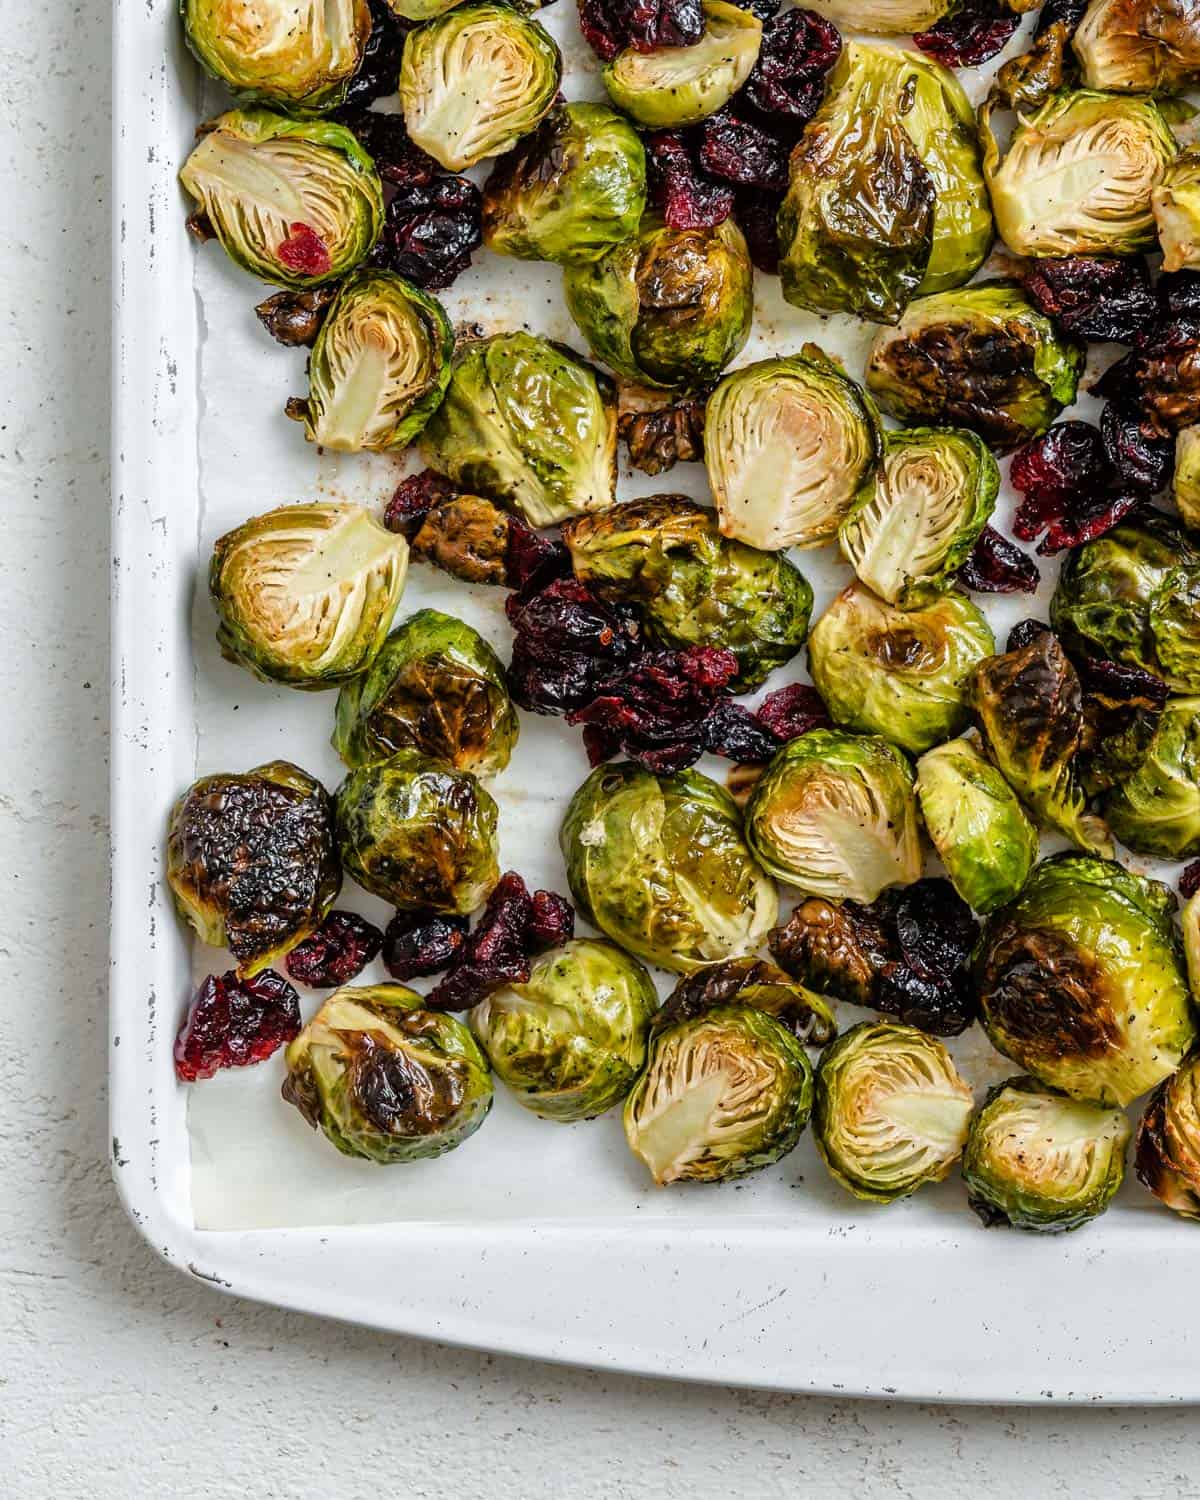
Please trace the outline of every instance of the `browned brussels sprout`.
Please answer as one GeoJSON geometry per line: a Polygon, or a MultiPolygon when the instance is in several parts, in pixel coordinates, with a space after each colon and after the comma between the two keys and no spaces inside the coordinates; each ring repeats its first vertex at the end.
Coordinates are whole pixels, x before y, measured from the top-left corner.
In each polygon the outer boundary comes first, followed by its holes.
{"type": "Polygon", "coordinates": [[[654,1016],[651,1026],[651,1035],[678,1023],[702,1016],[717,1006],[746,1005],[771,1015],[805,1045],[824,1046],[838,1034],[835,1018],[827,1002],[771,963],[746,956],[707,966],[682,979],[654,1016]]]}
{"type": "Polygon", "coordinates": [[[1162,1203],[1185,1218],[1200,1220],[1200,1053],[1192,1053],[1172,1077],[1162,1082],[1151,1097],[1138,1129],[1135,1150],[1135,1164],[1138,1177],[1162,1203]]]}
{"type": "Polygon", "coordinates": [[[509,540],[512,518],[491,501],[475,495],[459,495],[430,507],[411,542],[412,557],[430,564],[465,582],[503,586],[508,577],[509,540]]]}
{"type": "Polygon", "coordinates": [[[1088,88],[1137,93],[1171,93],[1200,82],[1200,14],[1190,0],[1091,0],[1072,42],[1080,63],[1084,81],[1088,88]]]}

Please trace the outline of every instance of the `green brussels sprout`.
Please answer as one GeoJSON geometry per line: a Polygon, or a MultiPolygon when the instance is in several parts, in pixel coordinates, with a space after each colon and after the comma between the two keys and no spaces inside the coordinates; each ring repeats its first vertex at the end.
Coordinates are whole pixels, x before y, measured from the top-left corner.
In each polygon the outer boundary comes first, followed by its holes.
{"type": "Polygon", "coordinates": [[[528,980],[492,992],[471,1011],[469,1021],[495,1071],[524,1107],[544,1118],[567,1122],[593,1118],[626,1097],[645,1061],[649,1023],[659,1001],[651,977],[639,962],[608,942],[579,938],[534,959],[528,980]]]}
{"type": "Polygon", "coordinates": [[[1189,989],[1195,1003],[1200,1006],[1200,893],[1187,899],[1180,914],[1186,971],[1189,989]]]}
{"type": "Polygon", "coordinates": [[[401,596],[407,569],[408,548],[404,538],[385,529],[366,508],[345,501],[280,507],[250,520],[216,540],[210,564],[208,588],[219,619],[217,638],[223,655],[266,681],[312,690],[335,687],[365,670],[382,647],[401,596]]]}
{"type": "MultiPolygon", "coordinates": [[[[386,0],[387,9],[402,20],[419,23],[437,18],[461,3],[461,0],[386,0]]],[[[521,7],[526,10],[531,11],[539,8],[535,3],[521,7]]]]}
{"type": "Polygon", "coordinates": [[[910,306],[896,328],[880,330],[869,353],[865,385],[885,411],[903,422],[963,427],[979,434],[995,452],[1006,453],[1045,431],[1062,409],[1073,403],[1084,362],[1083,347],[1058,334],[1052,322],[1037,310],[1015,283],[988,280],[954,292],[925,297],[910,306]]]}
{"type": "Polygon", "coordinates": [[[651,1040],[647,1065],[625,1102],[624,1117],[626,1140],[660,1186],[679,1181],[726,1182],[774,1164],[796,1146],[812,1110],[813,1073],[803,1047],[776,1019],[750,1006],[719,1006],[660,1030],[651,1040]]]}
{"type": "Polygon", "coordinates": [[[925,1183],[943,1180],[963,1151],[975,1102],[942,1043],[909,1025],[863,1022],[843,1034],[822,1053],[816,1073],[813,1126],[821,1156],[833,1177],[858,1198],[886,1204],[911,1194],[925,1183]]]}
{"type": "Polygon", "coordinates": [[[486,158],[501,155],[538,125],[554,104],[561,78],[562,60],[557,45],[541,25],[506,4],[484,2],[462,4],[410,32],[405,41],[399,81],[399,94],[406,127],[412,140],[449,171],[460,172],[486,158]]]}
{"type": "Polygon", "coordinates": [[[1056,1233],[1078,1229],[1104,1212],[1123,1181],[1130,1126],[1121,1110],[1070,1099],[1028,1077],[1015,1077],[992,1088],[971,1124],[961,1167],[971,1206],[987,1226],[1002,1224],[1031,1232],[1056,1233]]]}
{"type": "Polygon", "coordinates": [[[769,873],[807,893],[870,904],[889,886],[910,884],[919,878],[922,864],[911,769],[903,755],[881,737],[851,735],[840,730],[812,730],[780,748],[753,789],[745,813],[746,837],[752,851],[769,873]]]}
{"type": "Polygon", "coordinates": [[[1009,785],[969,738],[958,738],[929,750],[917,761],[916,790],[926,829],[956,891],[975,911],[987,914],[1016,897],[1039,855],[1038,834],[1009,785]]]}
{"type": "Polygon", "coordinates": [[[1037,865],[1016,899],[990,916],[973,959],[973,975],[987,1035],[997,1050],[1046,1084],[1076,1098],[1124,1106],[1153,1087],[1177,1067],[1196,1036],[1179,940],[1171,919],[1176,899],[1165,886],[1127,871],[1113,861],[1077,854],[1058,854],[1037,865]]]}
{"type": "Polygon", "coordinates": [[[559,835],[572,896],[582,915],[608,937],[645,961],[677,973],[689,973],[708,964],[754,952],[775,922],[778,910],[777,891],[745,846],[738,808],[726,790],[702,774],[690,770],[659,776],[628,763],[600,765],[574,794],[559,835]]]}
{"type": "Polygon", "coordinates": [[[563,530],[576,577],[603,593],[637,604],[651,634],[670,647],[717,646],[732,651],[738,659],[737,691],[746,691],[760,684],[771,670],[792,658],[804,642],[812,605],[812,590],[802,574],[780,554],[761,551],[720,535],[714,513],[679,495],[658,495],[624,503],[605,512],[569,523],[563,530]]]}
{"type": "Polygon", "coordinates": [[[613,110],[595,103],[570,103],[552,111],[533,134],[525,138],[495,165],[483,191],[483,236],[486,247],[503,255],[567,264],[592,261],[636,234],[646,204],[646,166],[643,145],[631,125],[613,110]]]}
{"type": "Polygon", "coordinates": [[[233,262],[261,279],[285,287],[303,289],[342,277],[366,257],[380,235],[383,219],[382,186],[372,160],[347,127],[325,120],[296,121],[260,108],[231,111],[208,123],[180,171],[180,182],[199,207],[189,223],[202,239],[214,234],[233,262]]]}
{"type": "Polygon", "coordinates": [[[701,1017],[717,1007],[748,1006],[772,1016],[802,1044],[823,1047],[837,1035],[836,1019],[826,1000],[771,963],[748,956],[707,966],[683,978],[651,1020],[651,1037],[669,1027],[701,1017]]]}
{"type": "Polygon", "coordinates": [[[1152,193],[1152,207],[1159,245],[1163,253],[1162,269],[1166,272],[1200,268],[1200,150],[1192,148],[1184,151],[1169,165],[1152,193]]]}
{"type": "Polygon", "coordinates": [[[752,13],[721,0],[701,0],[704,28],[699,42],[685,46],[662,45],[645,52],[633,46],[625,48],[603,68],[602,78],[612,102],[646,129],[661,130],[694,124],[722,108],[746,81],[759,55],[763,23],[752,13]]]}
{"type": "Polygon", "coordinates": [[[344,986],[329,996],[285,1052],[287,1074],[281,1094],[343,1154],[387,1165],[437,1157],[463,1144],[482,1124],[492,1105],[493,1091],[488,1065],[468,1027],[454,1016],[424,1009],[422,996],[398,983],[367,986],[344,986]]]}
{"type": "Polygon", "coordinates": [[[497,806],[472,774],[455,770],[414,750],[404,750],[387,759],[353,769],[346,777],[336,795],[336,833],[343,866],[363,888],[403,910],[466,914],[480,906],[498,882],[497,806]]]}
{"type": "Polygon", "coordinates": [[[859,488],[873,470],[881,445],[877,414],[858,386],[817,346],[807,343],[798,356],[762,360],[726,374],[708,400],[704,431],[704,457],[723,534],[765,550],[816,546],[832,538],[859,488]]]}
{"type": "Polygon", "coordinates": [[[507,765],[519,733],[518,717],[509,697],[503,667],[490,646],[471,626],[439,611],[425,608],[404,621],[387,639],[368,671],[345,684],[339,693],[332,744],[350,768],[389,757],[401,750],[415,750],[456,770],[485,775],[499,772],[507,765]]]}
{"type": "Polygon", "coordinates": [[[360,66],[372,23],[368,0],[334,0],[330,3],[283,4],[280,0],[244,0],[234,7],[225,0],[180,0],[188,46],[205,69],[240,97],[298,113],[319,113],[336,107],[343,102],[349,81],[360,66]]]}
{"type": "Polygon", "coordinates": [[[1172,495],[1182,521],[1190,530],[1200,530],[1200,426],[1193,425],[1180,430],[1176,436],[1174,472],[1172,484],[1172,495]]]}
{"type": "Polygon", "coordinates": [[[955,0],[865,0],[816,0],[812,8],[842,28],[875,35],[911,35],[928,30],[950,10],[955,0]]]}
{"type": "Polygon", "coordinates": [[[1084,83],[1090,88],[1139,93],[1169,93],[1200,83],[1200,17],[1189,0],[1091,0],[1073,38],[1073,47],[1080,64],[1084,83]]]}
{"type": "Polygon", "coordinates": [[[167,843],[167,877],[178,912],[206,945],[230,948],[242,977],[251,977],[279,961],[322,923],[341,888],[341,872],[334,844],[331,798],[319,782],[291,762],[272,761],[243,774],[222,773],[201,778],[177,801],[170,815],[167,843]]]}
{"type": "Polygon", "coordinates": [[[814,625],[808,644],[809,670],[836,726],[882,737],[911,754],[918,755],[965,729],[970,719],[966,683],[976,665],[996,648],[987,619],[963,593],[955,591],[937,597],[926,605],[907,610],[890,605],[856,582],[841,592],[814,625]]]}
{"type": "Polygon", "coordinates": [[[582,512],[607,508],[614,503],[616,478],[616,393],[611,381],[564,347],[521,331],[470,342],[457,354],[445,398],[422,435],[420,448],[425,461],[467,490],[488,496],[519,512],[530,525],[541,528],[582,512]]]}
{"type": "Polygon", "coordinates": [[[753,273],[745,240],[731,217],[714,228],[677,230],[666,227],[655,214],[646,213],[635,237],[615,246],[594,262],[565,266],[563,287],[567,308],[595,356],[625,378],[654,387],[705,392],[747,342],[753,315],[753,273]]]}
{"type": "Polygon", "coordinates": [[[1163,1081],[1151,1096],[1138,1128],[1135,1149],[1135,1165],[1138,1178],[1166,1206],[1187,1219],[1200,1220],[1200,1054],[1192,1054],[1173,1076],[1163,1081]]]}
{"type": "Polygon", "coordinates": [[[954,575],[970,555],[993,510],[999,487],[999,467],[980,437],[968,430],[945,428],[920,428],[885,433],[881,460],[873,475],[866,480],[839,530],[840,551],[864,583],[891,604],[915,605],[950,587],[954,575]]]}
{"type": "Polygon", "coordinates": [[[1105,795],[1102,805],[1104,818],[1115,837],[1134,852],[1172,859],[1188,858],[1200,852],[1200,697],[1180,697],[1167,701],[1144,754],[1128,776],[1105,795]]]}

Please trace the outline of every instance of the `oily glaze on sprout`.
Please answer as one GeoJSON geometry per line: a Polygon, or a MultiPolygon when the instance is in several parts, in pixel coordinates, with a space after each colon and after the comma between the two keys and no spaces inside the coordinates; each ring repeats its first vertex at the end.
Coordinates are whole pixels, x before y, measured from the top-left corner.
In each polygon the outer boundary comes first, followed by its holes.
{"type": "Polygon", "coordinates": [[[1193,1053],[1182,1064],[1178,1071],[1160,1085],[1151,1096],[1138,1129],[1135,1150],[1135,1165],[1138,1178],[1168,1208],[1188,1219],[1200,1220],[1200,1053],[1193,1053]]]}
{"type": "Polygon", "coordinates": [[[681,979],[651,1020],[652,1036],[671,1026],[703,1016],[716,1007],[747,1006],[772,1016],[802,1044],[822,1047],[838,1035],[834,1013],[825,999],[807,988],[772,963],[748,956],[706,966],[681,979]]]}
{"type": "Polygon", "coordinates": [[[603,70],[602,81],[613,103],[643,127],[657,130],[694,124],[723,107],[747,79],[758,57],[763,23],[750,11],[719,0],[702,0],[703,32],[697,41],[687,46],[659,46],[649,51],[632,46],[621,51],[603,70]]]}
{"type": "Polygon", "coordinates": [[[1105,795],[1102,805],[1104,817],[1116,839],[1135,852],[1170,859],[1185,859],[1200,853],[1200,697],[1170,698],[1158,719],[1148,745],[1119,783],[1105,795]]]}
{"type": "Polygon", "coordinates": [[[1152,194],[1152,207],[1159,246],[1163,253],[1162,271],[1169,273],[1200,267],[1200,151],[1192,148],[1182,152],[1166,169],[1152,194]]]}

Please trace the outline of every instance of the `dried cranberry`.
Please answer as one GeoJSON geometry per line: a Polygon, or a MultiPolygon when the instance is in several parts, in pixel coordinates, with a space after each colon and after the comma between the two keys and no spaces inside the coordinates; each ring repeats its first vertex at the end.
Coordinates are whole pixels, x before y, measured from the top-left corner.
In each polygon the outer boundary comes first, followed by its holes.
{"type": "Polygon", "coordinates": [[[461,492],[450,480],[431,469],[427,469],[402,481],[395,491],[385,510],[384,523],[386,528],[410,538],[415,535],[428,512],[436,506],[454,498],[461,492]]]}
{"type": "Polygon", "coordinates": [[[572,578],[562,578],[531,597],[511,593],[505,607],[515,633],[512,660],[507,674],[511,693],[519,706],[543,714],[564,714],[588,704],[615,672],[633,660],[639,648],[639,631],[631,609],[597,599],[586,586],[572,578]]]}
{"type": "Polygon", "coordinates": [[[960,0],[931,28],[913,36],[915,46],[949,68],[976,66],[992,58],[1003,49],[1020,24],[1020,16],[999,0],[960,0]]]}
{"type": "Polygon", "coordinates": [[[1200,320],[1200,272],[1186,270],[1160,275],[1155,289],[1160,318],[1166,322],[1178,322],[1182,320],[1200,320]]]}
{"type": "Polygon", "coordinates": [[[903,964],[888,964],[879,975],[874,996],[875,1008],[929,1034],[937,1036],[955,1036],[968,1028],[979,1017],[978,1002],[965,973],[959,973],[948,983],[941,984],[924,978],[903,964]]]}
{"type": "Polygon", "coordinates": [[[384,0],[369,0],[372,24],[358,71],[350,81],[342,109],[362,107],[379,98],[396,94],[405,39],[413,24],[398,17],[384,0]]]}
{"type": "Polygon", "coordinates": [[[694,45],[703,36],[704,20],[700,0],[577,0],[582,33],[594,52],[604,61],[610,61],[628,46],[644,52],[658,48],[694,45]]]}
{"type": "Polygon", "coordinates": [[[569,576],[571,572],[570,553],[560,538],[544,536],[533,530],[517,517],[511,517],[508,526],[505,563],[507,585],[512,589],[531,594],[539,591],[556,579],[569,576]]]}
{"type": "Polygon", "coordinates": [[[1174,464],[1174,442],[1170,438],[1149,436],[1143,431],[1139,414],[1111,401],[1103,409],[1100,425],[1107,457],[1115,471],[1117,486],[1124,491],[1138,491],[1150,495],[1161,492],[1169,482],[1174,464]]]}
{"type": "Polygon", "coordinates": [[[734,205],[732,188],[706,178],[700,168],[691,138],[679,131],[664,131],[645,136],[644,141],[651,199],[668,226],[675,229],[711,228],[727,219],[734,205]]]}
{"type": "Polygon", "coordinates": [[[788,183],[788,145],[758,125],[738,117],[727,107],[708,117],[698,128],[700,165],[710,176],[741,186],[758,188],[774,193],[786,191],[788,183]]]}
{"type": "Polygon", "coordinates": [[[894,920],[901,953],[906,964],[924,979],[937,982],[944,976],[964,967],[972,951],[977,935],[977,926],[970,909],[947,879],[926,878],[902,889],[895,903],[894,920]]]}
{"type": "Polygon", "coordinates": [[[1050,632],[1051,627],[1045,622],[1029,618],[1020,621],[1010,629],[1005,649],[1009,652],[1022,650],[1041,634],[1050,632]]]}
{"type": "Polygon", "coordinates": [[[1089,0],[1046,0],[1039,13],[1035,35],[1041,35],[1052,26],[1061,22],[1067,29],[1069,34],[1073,34],[1080,24],[1089,4],[1089,0]]]}
{"type": "Polygon", "coordinates": [[[757,764],[770,760],[778,749],[780,743],[750,710],[739,704],[727,700],[716,705],[709,713],[704,723],[704,749],[743,764],[757,764]]]}
{"type": "Polygon", "coordinates": [[[769,693],[761,702],[755,713],[756,718],[775,738],[779,744],[786,743],[814,729],[829,727],[831,722],[825,704],[815,688],[807,684],[793,683],[769,693]]]}
{"type": "Polygon", "coordinates": [[[814,12],[798,8],[787,11],[764,25],[758,59],[738,97],[763,114],[773,130],[780,130],[786,122],[801,126],[816,114],[824,95],[826,76],[840,55],[842,44],[841,34],[832,22],[814,12]]]}
{"type": "Polygon", "coordinates": [[[479,189],[464,176],[441,175],[424,184],[416,183],[399,190],[388,205],[382,235],[370,258],[370,264],[394,271],[425,290],[439,290],[448,287],[471,263],[472,252],[482,243],[482,205],[479,189]]]}
{"type": "Polygon", "coordinates": [[[1170,695],[1170,688],[1161,678],[1141,667],[1100,658],[1084,658],[1075,664],[1084,696],[1099,699],[1108,705],[1129,704],[1157,711],[1164,707],[1170,695]]]}
{"type": "Polygon", "coordinates": [[[986,593],[1036,592],[1040,582],[1040,572],[1033,559],[989,525],[984,528],[966,562],[957,574],[958,582],[969,591],[986,593]]]}
{"type": "Polygon", "coordinates": [[[1137,493],[1117,494],[1104,492],[1072,514],[1051,521],[1037,549],[1038,555],[1051,556],[1065,550],[1076,548],[1110,531],[1144,502],[1145,496],[1137,493]]]}
{"type": "Polygon", "coordinates": [[[185,1083],[211,1077],[221,1068],[250,1065],[264,1060],[295,1037],[300,1029],[299,996],[279,973],[268,969],[251,978],[241,979],[233,969],[220,976],[209,975],[200,983],[176,1040],[174,1051],[176,1076],[185,1083]]]}
{"type": "Polygon", "coordinates": [[[1178,885],[1180,893],[1185,899],[1189,899],[1200,890],[1200,860],[1196,860],[1185,867],[1179,876],[1178,885]]]}
{"type": "MultiPolygon", "coordinates": [[[[436,160],[411,140],[402,114],[384,114],[363,110],[343,114],[342,121],[353,132],[372,159],[381,178],[390,185],[399,188],[427,186],[443,171],[436,160]]],[[[393,80],[392,91],[397,87],[393,80]]]]}
{"type": "Polygon", "coordinates": [[[529,979],[529,932],[532,916],[532,903],[525,883],[519,875],[511,871],[504,874],[490,896],[476,927],[467,937],[451,967],[427,998],[426,1003],[432,1009],[457,1011],[471,1007],[492,990],[506,983],[520,983],[529,979]]]}
{"type": "Polygon", "coordinates": [[[290,978],[311,988],[333,988],[349,983],[379,954],[384,936],[374,925],[352,912],[336,910],[330,912],[318,929],[288,953],[285,962],[290,978]]]}
{"type": "Polygon", "coordinates": [[[398,911],[389,923],[383,937],[382,955],[384,965],[393,978],[403,982],[437,973],[447,968],[462,948],[466,938],[468,923],[465,916],[420,911],[416,912],[398,911]]]}
{"type": "Polygon", "coordinates": [[[1011,483],[1024,496],[1013,521],[1013,533],[1021,540],[1034,540],[1049,522],[1059,517],[1084,496],[1094,496],[1101,486],[1107,463],[1101,433],[1089,424],[1079,421],[1068,421],[1053,426],[1044,434],[1028,443],[1014,455],[1010,472],[1011,483]]]}
{"type": "MultiPolygon", "coordinates": [[[[1160,322],[1140,340],[1138,346],[1110,367],[1092,386],[1093,392],[1138,412],[1147,435],[1169,437],[1200,420],[1200,318],[1189,312],[1170,321],[1160,322]]],[[[1188,294],[1182,286],[1170,294],[1182,301],[1188,294]]]]}
{"type": "Polygon", "coordinates": [[[779,247],[777,221],[784,195],[741,190],[735,196],[735,218],[746,240],[751,260],[755,267],[766,274],[778,274],[779,260],[779,247]]]}
{"type": "Polygon", "coordinates": [[[1053,319],[1065,333],[1086,340],[1132,343],[1154,321],[1156,306],[1145,259],[1078,256],[1060,259],[1034,260],[1022,279],[1026,291],[1042,312],[1053,319]]]}
{"type": "Polygon", "coordinates": [[[555,892],[539,889],[534,892],[531,901],[531,914],[528,932],[530,944],[536,949],[544,949],[558,946],[570,940],[574,936],[575,922],[575,911],[570,902],[555,892]]]}

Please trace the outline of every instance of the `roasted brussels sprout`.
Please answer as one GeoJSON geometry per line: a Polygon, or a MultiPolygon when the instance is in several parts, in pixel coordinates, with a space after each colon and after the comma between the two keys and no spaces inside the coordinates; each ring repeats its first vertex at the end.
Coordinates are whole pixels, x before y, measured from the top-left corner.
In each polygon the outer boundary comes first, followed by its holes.
{"type": "Polygon", "coordinates": [[[625,1138],[660,1186],[679,1181],[722,1182],[774,1164],[796,1145],[812,1112],[813,1072],[802,1046],[776,1019],[748,1006],[719,1006],[694,1019],[685,1019],[658,1032],[651,1042],[647,1066],[624,1104],[625,1138]]]}
{"type": "Polygon", "coordinates": [[[496,803],[471,774],[457,771],[414,750],[404,750],[387,759],[352,769],[338,790],[336,802],[337,839],[344,867],[361,886],[400,909],[468,914],[481,904],[499,880],[496,803]]]}
{"type": "Polygon", "coordinates": [[[455,769],[487,776],[506,767],[520,731],[517,716],[508,694],[503,667],[489,645],[472,627],[435,609],[423,609],[402,623],[388,638],[368,671],[344,685],[338,697],[333,745],[350,768],[388,757],[401,750],[416,750],[455,769]]]}
{"type": "Polygon", "coordinates": [[[995,1048],[1044,1083],[1080,1099],[1124,1106],[1172,1073],[1196,1038],[1179,940],[1170,918],[1176,899],[1165,886],[1127,871],[1113,861],[1062,853],[1037,865],[1017,898],[990,917],[974,957],[974,973],[985,1028],[995,1048]]]}
{"type": "Polygon", "coordinates": [[[910,1195],[925,1183],[944,1179],[963,1150],[974,1105],[969,1086],[961,1078],[943,1044],[915,1028],[896,1024],[863,1022],[842,1035],[821,1056],[816,1075],[813,1126],[820,1152],[831,1174],[857,1198],[885,1203],[910,1195]]]}
{"type": "Polygon", "coordinates": [[[1138,1129],[1135,1148],[1135,1166],[1138,1177],[1164,1205],[1188,1219],[1200,1220],[1200,1054],[1192,1054],[1174,1075],[1161,1083],[1150,1098],[1138,1129]]]}
{"type": "Polygon", "coordinates": [[[870,903],[888,886],[912,883],[921,875],[921,861],[912,772],[904,756],[883,739],[819,728],[782,746],[751,793],[745,815],[746,837],[751,849],[768,871],[785,882],[811,894],[870,903]]]}
{"type": "Polygon", "coordinates": [[[1091,0],[1072,40],[1085,83],[1089,88],[1141,93],[1170,93],[1200,82],[1200,17],[1189,0],[1091,0]]]}
{"type": "Polygon", "coordinates": [[[1192,148],[1181,153],[1167,168],[1152,194],[1152,207],[1159,244],[1163,252],[1163,272],[1200,268],[1200,150],[1192,148]]]}
{"type": "Polygon", "coordinates": [[[1167,701],[1143,758],[1126,778],[1103,798],[1102,812],[1114,836],[1134,852],[1172,859],[1188,858],[1200,852],[1200,697],[1182,697],[1167,701]]]}
{"type": "Polygon", "coordinates": [[[425,461],[466,489],[497,500],[520,513],[531,526],[542,527],[574,515],[611,506],[616,496],[616,395],[612,382],[565,348],[524,332],[512,332],[469,343],[457,354],[445,398],[422,435],[420,447],[425,461]]]}
{"type": "Polygon", "coordinates": [[[872,472],[880,447],[879,423],[873,408],[857,385],[815,345],[806,344],[798,356],[763,360],[726,374],[708,401],[703,452],[723,534],[771,552],[793,546],[813,547],[833,537],[860,486],[872,472]]]}
{"type": "Polygon", "coordinates": [[[1021,1230],[1045,1233],[1063,1232],[1080,1228],[1104,1212],[1123,1180],[1130,1126],[1122,1111],[1071,1099],[1026,1077],[1016,1077],[992,1088],[971,1123],[962,1166],[970,1204],[986,1225],[1006,1224],[1021,1230]]]}
{"type": "Polygon", "coordinates": [[[410,544],[412,559],[429,563],[461,581],[496,586],[507,584],[510,577],[509,560],[514,518],[490,500],[469,494],[456,495],[431,506],[421,519],[410,544]]]}
{"type": "Polygon", "coordinates": [[[334,846],[331,800],[320,783],[289,761],[273,761],[243,774],[219,774],[200,778],[175,804],[168,823],[167,876],[177,909],[203,942],[215,947],[229,947],[243,979],[274,965],[321,924],[341,889],[341,872],[334,846]]]}
{"type": "Polygon", "coordinates": [[[404,538],[386,530],[366,508],[342,501],[281,507],[249,520],[216,541],[209,568],[209,591],[220,621],[217,637],[223,655],[265,680],[307,689],[325,689],[349,680],[368,667],[384,642],[404,586],[409,551],[404,538]]]}
{"type": "Polygon", "coordinates": [[[564,271],[564,293],[568,310],[596,356],[623,377],[654,387],[706,391],[744,345],[749,334],[753,310],[752,270],[745,240],[731,217],[714,228],[676,230],[666,227],[655,214],[646,213],[636,235],[589,263],[568,265],[564,271]]]}
{"type": "Polygon", "coordinates": [[[1172,496],[1182,521],[1191,531],[1200,530],[1200,426],[1190,426],[1180,430],[1176,436],[1172,496]]]}
{"type": "Polygon", "coordinates": [[[662,495],[624,503],[598,515],[581,518],[563,528],[576,576],[602,593],[637,604],[651,633],[669,647],[716,646],[732,651],[738,659],[737,691],[745,691],[759,684],[773,668],[792,658],[803,644],[811,611],[813,591],[801,573],[780,554],[764,552],[721,536],[713,513],[682,496],[662,495]]]}
{"type": "Polygon", "coordinates": [[[235,264],[266,281],[290,288],[306,288],[343,276],[367,256],[379,236],[383,220],[382,185],[370,157],[347,128],[329,121],[297,121],[261,109],[233,110],[208,123],[180,172],[180,182],[198,204],[196,224],[203,237],[212,232],[235,264]]]}
{"type": "Polygon", "coordinates": [[[1046,430],[1064,407],[1073,403],[1084,358],[1083,347],[1061,336],[1014,282],[988,281],[957,291],[922,298],[910,306],[896,329],[882,329],[876,337],[867,363],[866,386],[888,413],[905,422],[964,427],[979,434],[994,451],[1005,453],[1046,430]]]}
{"type": "Polygon", "coordinates": [[[493,991],[470,1012],[470,1023],[499,1078],[514,1092],[519,1103],[543,1118],[569,1122],[595,1117],[625,1097],[645,1062],[649,1023],[659,1001],[653,984],[643,965],[608,942],[580,938],[541,955],[532,964],[529,980],[493,991]]]}
{"type": "Polygon", "coordinates": [[[595,260],[636,233],[647,201],[645,155],[640,139],[628,122],[608,107],[592,103],[571,103],[554,110],[535,131],[495,165],[483,192],[483,243],[499,254],[565,264],[595,260]]]}
{"type": "Polygon", "coordinates": [[[910,35],[926,31],[942,18],[951,7],[953,0],[865,0],[816,0],[812,8],[844,28],[875,35],[910,35]]]}
{"type": "Polygon", "coordinates": [[[747,79],[758,57],[763,23],[752,12],[718,0],[701,0],[703,31],[699,41],[687,46],[661,45],[647,51],[635,46],[628,46],[603,68],[602,79],[614,104],[646,128],[663,129],[694,124],[723,107],[747,79]]]}
{"type": "Polygon", "coordinates": [[[693,770],[658,776],[628,763],[599,766],[575,793],[562,823],[560,841],[572,895],[583,917],[620,945],[647,962],[680,973],[690,973],[704,965],[754,952],[774,923],[778,907],[776,889],[753,858],[744,842],[738,809],[724,788],[693,770]]]}
{"type": "Polygon", "coordinates": [[[556,44],[541,25],[504,3],[465,3],[412,31],[405,41],[398,92],[410,138],[449,171],[459,172],[486,158],[502,154],[538,125],[553,105],[559,86],[563,62],[556,44]]]}
{"type": "Polygon", "coordinates": [[[738,958],[707,966],[682,979],[652,1019],[651,1034],[656,1036],[662,1029],[703,1016],[718,1006],[746,1005],[769,1014],[805,1045],[824,1046],[838,1034],[835,1018],[827,1002],[771,963],[755,958],[738,958]]]}
{"type": "Polygon", "coordinates": [[[957,892],[976,911],[987,914],[1017,896],[1039,854],[1038,834],[1009,784],[969,738],[955,739],[929,750],[916,764],[916,789],[926,830],[957,892]]]}
{"type": "Polygon", "coordinates": [[[907,610],[890,605],[857,582],[841,592],[814,626],[807,646],[811,678],[837,726],[883,737],[911,754],[918,754],[964,730],[970,718],[966,684],[975,666],[996,647],[985,617],[964,594],[955,591],[939,596],[926,605],[907,610]]]}
{"type": "Polygon", "coordinates": [[[487,1062],[468,1028],[456,1017],[423,1009],[422,996],[400,984],[346,986],[333,993],[287,1049],[283,1096],[343,1154],[387,1165],[435,1157],[459,1146],[480,1127],[491,1107],[493,1094],[487,1062]]]}

